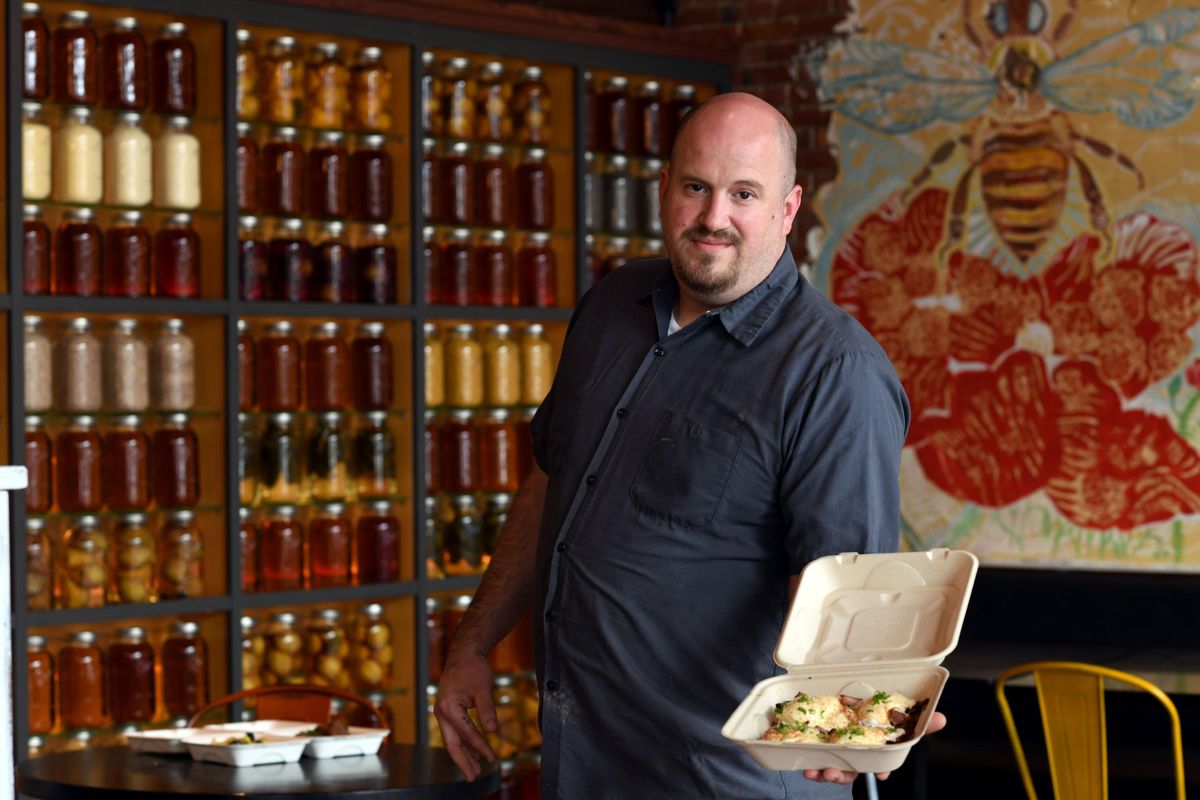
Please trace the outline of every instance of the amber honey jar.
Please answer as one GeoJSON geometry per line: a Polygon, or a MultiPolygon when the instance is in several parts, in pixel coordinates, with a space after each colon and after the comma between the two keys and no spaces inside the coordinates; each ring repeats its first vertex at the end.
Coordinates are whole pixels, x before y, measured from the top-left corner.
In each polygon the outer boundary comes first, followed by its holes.
{"type": "Polygon", "coordinates": [[[516,305],[543,308],[556,306],[558,302],[557,281],[557,259],[550,245],[550,234],[543,232],[534,232],[529,235],[517,255],[516,280],[516,305]]]}
{"type": "Polygon", "coordinates": [[[237,125],[237,138],[235,156],[236,191],[239,214],[257,214],[260,207],[260,190],[259,186],[260,174],[263,168],[260,162],[260,149],[250,124],[241,121],[237,125]]]}
{"type": "Polygon", "coordinates": [[[344,135],[339,131],[320,131],[308,153],[307,177],[308,183],[308,209],[312,216],[324,219],[337,219],[348,217],[349,154],[344,141],[344,135]]]}
{"type": "Polygon", "coordinates": [[[472,411],[468,409],[456,409],[449,412],[441,425],[443,473],[441,483],[442,490],[451,493],[468,493],[480,491],[480,464],[479,431],[474,421],[472,411]]]}
{"type": "Polygon", "coordinates": [[[52,59],[50,72],[53,99],[60,103],[78,105],[93,105],[98,101],[99,41],[92,24],[91,14],[82,10],[70,10],[61,15],[51,37],[52,59]]]}
{"type": "Polygon", "coordinates": [[[441,425],[436,412],[428,409],[424,415],[424,464],[426,495],[432,495],[441,491],[442,485],[442,457],[441,425]]]}
{"type": "Polygon", "coordinates": [[[512,250],[507,241],[507,233],[502,230],[493,230],[487,232],[476,245],[474,252],[476,277],[478,288],[475,304],[487,306],[501,307],[513,304],[514,271],[512,250]]]}
{"type": "Polygon", "coordinates": [[[483,492],[514,492],[519,488],[520,480],[517,470],[516,430],[507,409],[491,409],[478,424],[480,478],[479,485],[483,492]]]}
{"type": "Polygon", "coordinates": [[[145,509],[150,504],[150,443],[137,415],[125,415],[117,419],[115,428],[105,434],[102,445],[105,501],[109,509],[117,511],[133,511],[145,509]]]}
{"type": "Polygon", "coordinates": [[[260,60],[258,87],[261,95],[261,113],[264,120],[275,124],[286,125],[299,124],[303,119],[304,97],[304,66],[295,37],[282,36],[269,41],[266,56],[260,60]]]}
{"type": "Polygon", "coordinates": [[[183,22],[173,21],[163,26],[158,37],[151,46],[150,95],[151,109],[159,113],[187,115],[194,114],[196,109],[196,50],[187,33],[187,27],[183,22]]]}
{"type": "Polygon", "coordinates": [[[50,93],[49,80],[50,36],[49,27],[44,19],[41,6],[34,2],[23,2],[22,7],[22,50],[23,72],[23,98],[30,100],[45,100],[50,93]]]}
{"type": "Polygon", "coordinates": [[[262,485],[261,442],[256,419],[247,414],[239,412],[238,423],[237,470],[239,490],[239,502],[243,505],[252,505],[258,501],[262,485]]]}
{"type": "Polygon", "coordinates": [[[23,211],[23,282],[25,295],[41,295],[50,293],[52,285],[50,231],[43,217],[41,207],[34,205],[25,205],[23,211]]]}
{"type": "Polygon", "coordinates": [[[113,724],[136,723],[148,723],[153,719],[155,711],[155,655],[143,628],[135,626],[118,629],[115,640],[108,648],[108,709],[113,724]]]}
{"type": "Polygon", "coordinates": [[[446,366],[446,402],[448,406],[459,408],[475,408],[483,404],[484,396],[483,376],[484,370],[482,346],[475,337],[475,327],[467,323],[452,326],[445,340],[446,366]]]}
{"type": "Polygon", "coordinates": [[[443,304],[463,306],[475,303],[479,293],[477,268],[470,230],[466,228],[457,228],[452,230],[449,237],[443,244],[441,250],[441,289],[439,302],[443,304]]]}
{"type": "Polygon", "coordinates": [[[475,134],[476,103],[477,90],[475,81],[471,76],[471,63],[466,57],[452,57],[443,61],[440,69],[441,109],[443,117],[443,134],[451,138],[462,139],[470,139],[475,134]]]}
{"type": "Polygon", "coordinates": [[[37,415],[28,415],[25,420],[24,449],[24,463],[28,472],[28,483],[25,494],[26,512],[32,514],[44,514],[50,510],[53,500],[53,476],[52,472],[53,456],[52,444],[41,417],[37,415]]]}
{"type": "Polygon", "coordinates": [[[196,506],[200,495],[198,438],[188,423],[187,414],[171,414],[166,417],[164,424],[154,431],[152,438],[152,448],[154,469],[153,482],[154,495],[157,505],[162,508],[176,508],[196,506]]]}
{"type": "Polygon", "coordinates": [[[511,140],[513,133],[513,121],[510,107],[513,93],[512,84],[507,80],[504,64],[498,61],[491,61],[484,64],[479,71],[476,84],[476,127],[473,138],[483,141],[501,142],[511,140]]]}
{"type": "Polygon", "coordinates": [[[356,523],[354,547],[355,555],[355,570],[359,584],[381,583],[394,581],[399,578],[399,562],[400,528],[398,518],[393,514],[390,502],[378,501],[370,504],[359,517],[356,523]]]}
{"type": "Polygon", "coordinates": [[[504,228],[512,225],[512,172],[504,153],[503,145],[489,144],[484,146],[481,156],[474,164],[474,177],[475,185],[472,192],[475,204],[474,217],[476,224],[486,227],[504,228]]]}
{"type": "Polygon", "coordinates": [[[444,224],[461,225],[471,225],[474,221],[475,164],[471,155],[471,147],[468,142],[460,141],[452,144],[439,160],[438,165],[440,173],[439,187],[438,191],[441,198],[441,206],[438,220],[444,224]]]}
{"type": "Polygon", "coordinates": [[[514,87],[513,109],[516,143],[532,145],[548,145],[552,132],[551,98],[549,89],[544,80],[542,68],[531,64],[523,69],[514,87]]]}
{"type": "Polygon", "coordinates": [[[292,323],[285,321],[280,321],[272,324],[258,342],[258,396],[261,409],[270,412],[293,411],[299,409],[301,404],[301,346],[293,331],[292,323]]]}
{"type": "Polygon", "coordinates": [[[59,510],[66,513],[93,512],[100,510],[103,502],[101,475],[103,462],[101,440],[95,430],[94,418],[90,416],[79,416],[72,419],[68,428],[57,435],[54,448],[56,456],[56,479],[59,510]]]}
{"type": "Polygon", "coordinates": [[[276,507],[261,528],[259,542],[259,588],[263,591],[277,591],[303,588],[303,560],[304,532],[302,523],[297,519],[295,506],[284,506],[276,507]]]}
{"type": "Polygon", "coordinates": [[[316,301],[334,303],[354,302],[357,298],[355,250],[344,236],[345,224],[339,221],[328,221],[321,226],[313,258],[313,270],[310,291],[311,298],[316,301]]]}
{"type": "Polygon", "coordinates": [[[345,512],[345,506],[340,503],[331,503],[320,507],[309,525],[308,563],[311,587],[316,588],[349,585],[351,581],[352,563],[352,530],[351,523],[345,512]]]}
{"type": "Polygon", "coordinates": [[[515,220],[518,227],[529,229],[548,230],[554,226],[554,176],[552,168],[546,159],[546,151],[542,148],[531,148],[526,153],[524,158],[517,168],[515,174],[515,220]]]}
{"type": "Polygon", "coordinates": [[[351,396],[350,371],[350,350],[341,334],[339,325],[334,322],[323,322],[317,326],[305,345],[305,352],[307,383],[307,407],[316,411],[339,411],[349,407],[351,396]]]}
{"type": "Polygon", "coordinates": [[[269,243],[267,253],[267,279],[264,293],[265,299],[292,302],[304,302],[309,299],[313,268],[313,253],[311,245],[304,235],[304,221],[299,218],[288,218],[280,221],[274,236],[269,243]]]}
{"type": "MultiPolygon", "coordinates": [[[[239,545],[242,592],[247,593],[254,593],[257,587],[258,563],[258,531],[251,518],[251,512],[249,508],[239,508],[239,545]]],[[[249,618],[243,617],[243,623],[249,618]]]]}
{"type": "Polygon", "coordinates": [[[515,406],[520,403],[521,386],[520,345],[512,338],[510,325],[501,323],[494,326],[487,332],[483,342],[485,377],[484,391],[486,404],[495,407],[515,406]]]}
{"type": "Polygon", "coordinates": [[[100,228],[95,224],[95,212],[88,207],[66,211],[56,233],[54,259],[55,293],[62,295],[94,296],[100,294],[102,273],[101,269],[103,248],[100,228]]]}
{"type": "Polygon", "coordinates": [[[246,320],[240,318],[237,322],[238,341],[237,346],[237,359],[238,367],[237,371],[239,406],[239,411],[245,412],[253,410],[257,403],[257,349],[255,341],[249,332],[246,320]]]}
{"type": "Polygon", "coordinates": [[[199,235],[192,226],[192,218],[189,213],[170,214],[156,233],[154,239],[155,294],[162,297],[183,298],[199,297],[201,260],[199,235]]]}
{"type": "Polygon", "coordinates": [[[393,368],[393,350],[390,342],[385,335],[385,325],[380,322],[367,322],[360,325],[351,346],[353,394],[355,408],[359,410],[386,409],[394,404],[393,368]]]}
{"type": "Polygon", "coordinates": [[[625,154],[632,151],[632,111],[630,102],[627,77],[621,76],[613,76],[605,81],[601,91],[597,94],[596,105],[597,120],[596,131],[596,148],[602,151],[625,154]]]}
{"type": "Polygon", "coordinates": [[[305,154],[295,127],[285,126],[274,129],[269,140],[263,147],[260,162],[259,196],[262,213],[275,216],[298,216],[304,213],[305,171],[305,154]]]}
{"type": "Polygon", "coordinates": [[[420,119],[420,128],[426,135],[439,136],[445,132],[445,118],[442,110],[443,98],[442,81],[437,69],[435,53],[426,50],[421,53],[422,66],[420,119]]]}
{"type": "Polygon", "coordinates": [[[55,675],[52,656],[46,648],[46,638],[40,635],[30,635],[27,640],[28,700],[28,725],[30,734],[39,735],[49,734],[54,727],[54,709],[53,700],[55,675]]]}
{"type": "Polygon", "coordinates": [[[59,715],[63,728],[68,729],[102,727],[106,721],[104,711],[104,688],[105,673],[102,655],[98,646],[96,634],[90,631],[80,631],[71,635],[68,643],[61,648],[58,655],[58,681],[59,715]]]}
{"type": "Polygon", "coordinates": [[[268,248],[263,238],[258,218],[253,216],[244,216],[239,219],[238,248],[239,292],[242,300],[262,300],[265,295],[268,271],[268,248]]]}
{"type": "Polygon", "coordinates": [[[191,621],[179,621],[171,624],[162,647],[163,702],[168,715],[173,718],[188,718],[208,702],[208,673],[207,646],[200,633],[198,624],[191,621]]]}
{"type": "Polygon", "coordinates": [[[118,214],[114,223],[107,230],[104,235],[105,247],[103,270],[104,274],[103,289],[105,296],[144,297],[150,294],[151,261],[152,255],[151,237],[144,224],[142,214],[137,211],[126,211],[118,214]]]}
{"type": "Polygon", "coordinates": [[[351,218],[366,222],[386,222],[391,219],[393,211],[392,159],[386,148],[386,138],[375,133],[359,136],[356,148],[350,158],[349,187],[349,210],[351,218]]]}
{"type": "Polygon", "coordinates": [[[236,79],[235,104],[237,117],[244,120],[254,120],[260,116],[260,106],[258,92],[259,68],[258,56],[252,31],[240,27],[236,32],[237,47],[235,59],[236,79]]]}

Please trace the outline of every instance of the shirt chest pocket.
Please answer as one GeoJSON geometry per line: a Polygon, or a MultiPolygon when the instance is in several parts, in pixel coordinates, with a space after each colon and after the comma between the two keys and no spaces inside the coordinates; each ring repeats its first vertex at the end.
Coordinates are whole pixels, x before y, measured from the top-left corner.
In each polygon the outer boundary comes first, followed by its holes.
{"type": "Polygon", "coordinates": [[[713,519],[726,490],[741,443],[741,438],[667,410],[660,421],[634,478],[630,491],[633,504],[639,512],[691,526],[708,524],[713,519]]]}

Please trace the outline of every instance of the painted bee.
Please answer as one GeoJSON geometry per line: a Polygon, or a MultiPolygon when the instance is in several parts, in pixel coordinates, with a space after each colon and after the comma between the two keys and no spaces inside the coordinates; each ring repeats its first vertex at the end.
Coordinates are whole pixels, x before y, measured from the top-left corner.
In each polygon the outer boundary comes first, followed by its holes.
{"type": "Polygon", "coordinates": [[[939,120],[966,124],[965,130],[936,147],[924,166],[910,181],[903,199],[931,178],[960,145],[966,149],[966,164],[952,193],[947,248],[963,239],[971,181],[978,174],[984,210],[998,239],[1025,265],[1051,235],[1063,214],[1072,166],[1077,170],[1091,225],[1108,243],[1110,222],[1098,183],[1080,151],[1111,159],[1134,175],[1140,190],[1145,182],[1135,163],[1108,144],[1077,131],[1067,113],[1088,114],[1111,112],[1126,125],[1145,130],[1165,128],[1188,116],[1200,96],[1200,9],[1172,9],[1101,39],[1061,59],[1054,50],[1073,22],[1077,0],[1071,0],[1049,35],[1043,35],[1050,20],[1043,0],[991,0],[984,18],[986,29],[982,34],[971,24],[971,0],[962,0],[965,35],[981,59],[975,63],[901,44],[850,38],[828,54],[818,54],[809,60],[809,71],[817,78],[820,98],[860,124],[888,134],[910,133],[939,120]]]}

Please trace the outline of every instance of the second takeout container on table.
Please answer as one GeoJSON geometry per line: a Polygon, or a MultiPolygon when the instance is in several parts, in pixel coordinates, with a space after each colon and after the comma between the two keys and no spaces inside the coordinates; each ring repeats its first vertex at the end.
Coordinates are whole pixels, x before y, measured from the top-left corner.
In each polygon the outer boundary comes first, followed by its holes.
{"type": "Polygon", "coordinates": [[[347,756],[364,756],[377,754],[390,731],[385,729],[350,726],[346,734],[326,736],[312,736],[306,737],[308,744],[304,752],[305,757],[321,759],[335,758],[347,756]]]}
{"type": "Polygon", "coordinates": [[[849,553],[815,559],[803,569],[798,590],[775,651],[775,660],[788,673],[759,681],[725,723],[721,734],[741,745],[758,764],[770,770],[840,769],[867,773],[897,769],[925,732],[949,674],[940,664],[957,644],[979,561],[967,551],[937,549],[923,552],[868,554],[849,553]],[[811,695],[839,695],[867,699],[877,692],[901,693],[917,701],[928,700],[916,723],[911,737],[900,743],[873,745],[762,741],[761,736],[771,726],[775,704],[792,700],[801,691],[811,695]]]}

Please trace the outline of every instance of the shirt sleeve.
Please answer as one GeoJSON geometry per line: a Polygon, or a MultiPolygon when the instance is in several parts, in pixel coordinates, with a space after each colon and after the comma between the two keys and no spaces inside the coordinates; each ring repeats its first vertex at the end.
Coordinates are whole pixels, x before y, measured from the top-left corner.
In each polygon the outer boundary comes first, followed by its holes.
{"type": "Polygon", "coordinates": [[[900,457],[909,426],[910,412],[908,400],[891,364],[881,353],[847,352],[828,364],[798,394],[786,443],[780,495],[787,551],[794,575],[816,557],[844,552],[887,552],[898,550],[900,512],[899,479],[900,457]]]}

